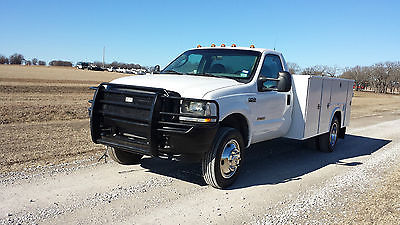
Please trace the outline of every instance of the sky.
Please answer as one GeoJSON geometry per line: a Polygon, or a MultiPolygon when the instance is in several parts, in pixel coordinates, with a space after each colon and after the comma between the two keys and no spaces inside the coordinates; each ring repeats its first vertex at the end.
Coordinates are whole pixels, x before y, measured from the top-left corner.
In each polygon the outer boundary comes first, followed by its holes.
{"type": "Polygon", "coordinates": [[[324,65],[344,67],[359,65],[370,65],[380,62],[400,60],[400,0],[394,0],[314,0],[236,1],[232,0],[222,1],[215,0],[189,1],[136,0],[128,1],[58,1],[0,0],[0,54],[8,56],[14,53],[22,53],[26,59],[37,58],[48,62],[52,60],[85,61],[102,61],[103,46],[105,49],[105,62],[117,61],[152,66],[158,64],[164,66],[182,52],[198,45],[209,46],[213,43],[230,45],[234,43],[238,46],[248,46],[252,44],[260,48],[276,49],[284,54],[286,61],[296,63],[302,67],[317,65],[324,65]]]}

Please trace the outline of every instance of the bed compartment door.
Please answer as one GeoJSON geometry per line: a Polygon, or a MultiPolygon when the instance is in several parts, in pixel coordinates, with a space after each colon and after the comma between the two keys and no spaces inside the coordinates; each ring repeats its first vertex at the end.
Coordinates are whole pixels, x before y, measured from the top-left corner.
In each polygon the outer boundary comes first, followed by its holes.
{"type": "Polygon", "coordinates": [[[332,107],[331,101],[332,83],[335,81],[331,79],[323,79],[322,85],[321,102],[321,109],[319,121],[319,126],[318,133],[320,134],[328,132],[330,124],[332,107]]]}

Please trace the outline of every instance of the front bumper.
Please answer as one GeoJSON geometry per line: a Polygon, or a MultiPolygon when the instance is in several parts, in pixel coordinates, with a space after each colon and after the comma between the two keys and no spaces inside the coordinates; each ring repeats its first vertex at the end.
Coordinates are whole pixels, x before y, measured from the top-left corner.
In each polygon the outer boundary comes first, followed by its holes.
{"type": "Polygon", "coordinates": [[[203,127],[195,126],[191,128],[190,127],[190,131],[186,133],[172,133],[166,132],[163,134],[165,138],[165,144],[166,144],[163,148],[159,148],[159,152],[163,153],[176,155],[177,154],[184,154],[188,155],[205,153],[211,146],[218,128],[218,126],[210,127],[203,127]]]}
{"type": "Polygon", "coordinates": [[[170,154],[174,155],[183,154],[200,154],[206,152],[210,147],[218,128],[218,105],[216,101],[183,98],[177,93],[162,89],[106,83],[103,83],[95,88],[94,98],[90,101],[92,104],[89,110],[91,134],[93,142],[144,155],[157,156],[163,154],[170,154]],[[179,120],[180,116],[204,119],[205,117],[184,114],[180,112],[180,106],[182,102],[188,100],[201,101],[216,104],[217,116],[207,117],[213,122],[188,122],[179,120]]]}

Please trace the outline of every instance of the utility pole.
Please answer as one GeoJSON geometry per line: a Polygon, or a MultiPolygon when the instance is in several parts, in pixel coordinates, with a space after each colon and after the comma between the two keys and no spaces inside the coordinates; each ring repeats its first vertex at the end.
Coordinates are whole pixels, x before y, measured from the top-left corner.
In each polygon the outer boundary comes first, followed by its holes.
{"type": "Polygon", "coordinates": [[[103,48],[103,69],[105,66],[105,45],[103,48]]]}

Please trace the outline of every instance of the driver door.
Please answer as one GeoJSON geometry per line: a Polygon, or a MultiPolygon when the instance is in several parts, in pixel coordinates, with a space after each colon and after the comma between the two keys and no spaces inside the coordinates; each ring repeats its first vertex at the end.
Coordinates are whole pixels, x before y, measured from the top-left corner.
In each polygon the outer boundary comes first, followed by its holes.
{"type": "MultiPolygon", "coordinates": [[[[256,94],[256,102],[252,104],[253,119],[252,117],[253,125],[253,143],[271,139],[282,136],[287,131],[286,127],[290,124],[290,118],[285,118],[289,115],[288,111],[290,108],[290,101],[288,106],[287,100],[289,93],[274,91],[263,91],[258,88],[258,92],[256,94]]],[[[278,78],[279,72],[283,71],[282,63],[279,55],[267,54],[264,58],[263,64],[259,76],[262,76],[270,78],[278,78]]],[[[273,88],[277,87],[277,81],[265,81],[262,85],[266,87],[273,88]]]]}

